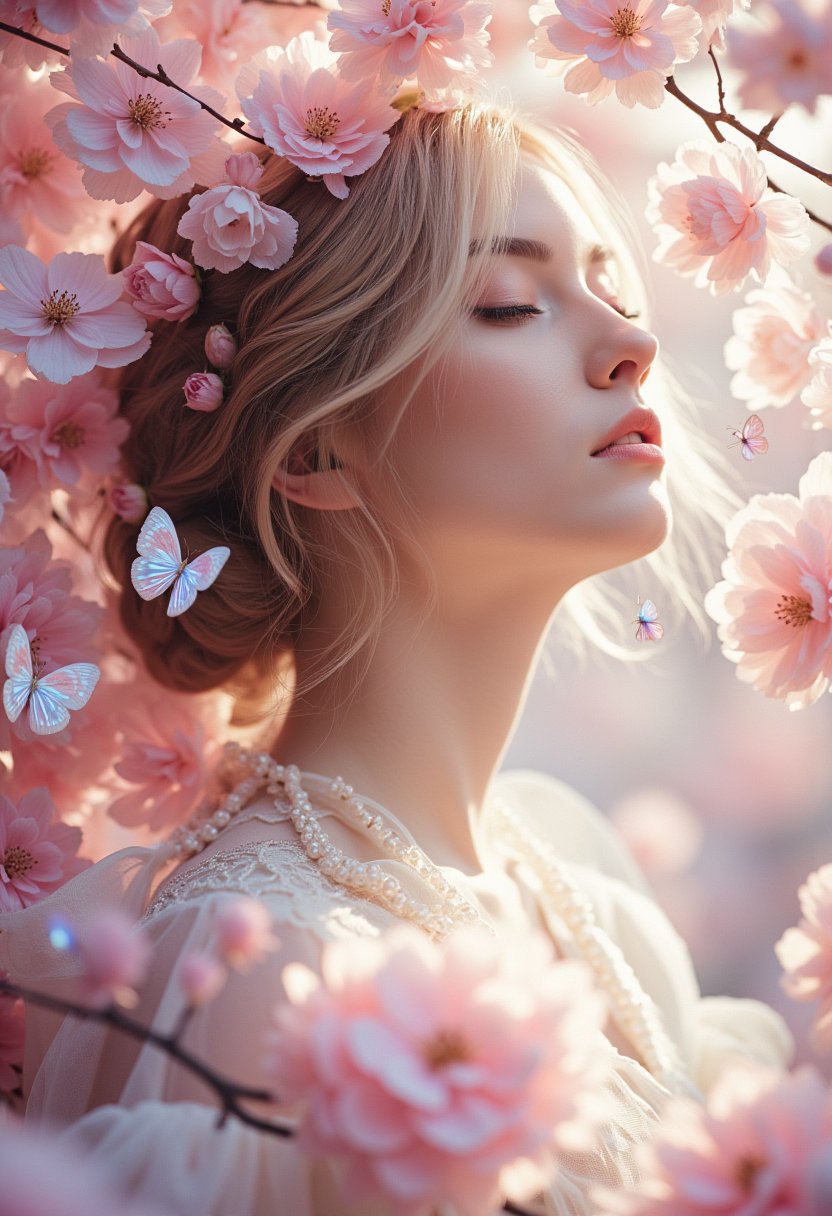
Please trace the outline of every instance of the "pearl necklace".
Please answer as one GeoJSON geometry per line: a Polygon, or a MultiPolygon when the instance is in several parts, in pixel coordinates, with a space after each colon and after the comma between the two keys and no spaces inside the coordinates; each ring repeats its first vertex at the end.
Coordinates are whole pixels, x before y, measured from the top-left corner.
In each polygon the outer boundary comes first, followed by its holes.
{"type": "MultiPolygon", "coordinates": [[[[400,918],[411,920],[438,941],[460,924],[475,924],[495,933],[471,902],[455,889],[419,847],[406,841],[363,801],[341,777],[321,781],[323,793],[337,800],[348,818],[392,858],[406,865],[428,884],[439,899],[433,907],[407,895],[398,880],[376,863],[353,860],[332,843],[320,824],[296,766],[281,766],[267,752],[252,753],[231,742],[224,749],[232,767],[249,769],[252,774],[237,783],[218,806],[206,798],[186,825],[175,830],[169,839],[172,854],[183,859],[197,853],[213,842],[264,784],[282,814],[281,797],[291,804],[290,820],[308,857],[330,880],[373,900],[400,918]]],[[[492,803],[502,832],[540,879],[545,903],[558,914],[571,932],[574,942],[609,998],[611,1017],[636,1049],[648,1070],[670,1090],[691,1092],[691,1085],[675,1045],[663,1026],[659,1010],[643,988],[621,950],[596,922],[592,903],[569,876],[553,849],[535,836],[506,804],[496,798],[492,803]]]]}

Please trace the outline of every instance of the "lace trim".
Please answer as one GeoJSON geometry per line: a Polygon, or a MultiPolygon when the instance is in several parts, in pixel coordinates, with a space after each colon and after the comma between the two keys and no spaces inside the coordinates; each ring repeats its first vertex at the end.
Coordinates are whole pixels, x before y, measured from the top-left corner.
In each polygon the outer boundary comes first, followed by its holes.
{"type": "Polygon", "coordinates": [[[378,907],[367,899],[350,895],[324,875],[310,862],[302,846],[292,841],[262,841],[242,844],[216,853],[185,871],[163,882],[141,919],[145,923],[164,910],[215,893],[245,894],[258,899],[267,897],[276,919],[301,929],[314,931],[322,939],[351,934],[376,935],[381,929],[368,918],[369,907],[378,907]]]}

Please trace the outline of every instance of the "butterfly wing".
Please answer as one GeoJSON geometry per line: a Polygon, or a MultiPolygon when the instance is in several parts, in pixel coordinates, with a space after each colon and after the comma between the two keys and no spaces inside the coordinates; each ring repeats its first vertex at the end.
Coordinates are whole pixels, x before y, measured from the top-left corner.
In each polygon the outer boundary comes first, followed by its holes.
{"type": "Polygon", "coordinates": [[[752,439],[756,439],[763,435],[764,431],[764,424],[760,417],[755,414],[751,414],[743,425],[741,438],[745,441],[752,439]]]}
{"type": "Polygon", "coordinates": [[[21,625],[17,624],[11,627],[5,658],[5,669],[7,677],[3,689],[3,700],[5,711],[9,720],[15,722],[23,710],[32,691],[33,683],[33,669],[31,651],[27,633],[21,625]]]}
{"type": "Polygon", "coordinates": [[[647,599],[639,606],[638,625],[635,637],[640,641],[658,641],[663,637],[664,627],[658,620],[658,610],[652,600],[647,599]]]}
{"type": "Polygon", "coordinates": [[[78,710],[86,705],[99,679],[100,671],[97,665],[88,663],[76,663],[65,666],[43,676],[36,681],[29,705],[29,724],[35,734],[44,735],[56,733],[65,728],[69,721],[69,710],[78,710]]]}
{"type": "Polygon", "coordinates": [[[742,441],[741,449],[743,457],[747,460],[753,460],[755,455],[760,454],[765,454],[769,448],[768,439],[764,438],[750,438],[742,441]]]}
{"type": "Polygon", "coordinates": [[[156,506],[151,509],[142,526],[137,541],[137,552],[142,556],[156,558],[161,552],[177,567],[181,562],[181,549],[178,537],[171,518],[163,508],[156,506]]]}
{"type": "Polygon", "coordinates": [[[199,555],[182,570],[173,588],[167,610],[168,616],[178,616],[192,606],[196,598],[197,593],[210,587],[216,579],[230,555],[230,549],[225,546],[217,546],[199,555]]]}
{"type": "Polygon", "coordinates": [[[177,579],[180,562],[174,564],[167,554],[160,550],[153,556],[139,556],[133,562],[131,568],[131,582],[140,597],[147,601],[157,598],[177,579]]]}

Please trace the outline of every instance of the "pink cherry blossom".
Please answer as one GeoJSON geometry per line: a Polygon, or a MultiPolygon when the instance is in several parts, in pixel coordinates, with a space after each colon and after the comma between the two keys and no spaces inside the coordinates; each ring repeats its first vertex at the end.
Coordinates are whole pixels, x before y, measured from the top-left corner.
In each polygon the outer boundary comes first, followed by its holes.
{"type": "Polygon", "coordinates": [[[72,54],[77,56],[106,55],[114,43],[124,36],[137,35],[149,28],[149,22],[170,11],[171,0],[38,0],[37,14],[44,27],[53,33],[70,36],[72,54]]]}
{"type": "Polygon", "coordinates": [[[795,3],[791,0],[763,0],[754,5],[754,15],[763,23],[759,29],[730,29],[727,42],[730,64],[746,74],[738,86],[742,106],[780,115],[790,104],[798,104],[814,114],[819,95],[832,93],[832,9],[828,4],[814,12],[809,5],[795,3]]]}
{"type": "Polygon", "coordinates": [[[16,510],[20,510],[35,494],[39,486],[38,469],[36,453],[15,434],[13,424],[9,418],[9,409],[13,407],[14,391],[4,375],[0,374],[0,468],[6,477],[16,510]]]}
{"type": "Polygon", "coordinates": [[[20,385],[8,413],[13,424],[13,436],[34,452],[40,469],[42,485],[50,489],[55,483],[70,487],[110,473],[118,462],[120,446],[129,434],[129,423],[118,415],[119,399],[115,391],[104,387],[97,372],[76,377],[67,386],[57,386],[47,381],[26,379],[20,385]]]}
{"type": "Polygon", "coordinates": [[[337,71],[338,56],[310,33],[302,33],[288,44],[270,71],[262,71],[249,96],[249,76],[243,72],[238,87],[242,108],[249,119],[253,133],[262,135],[269,146],[311,176],[321,176],[329,191],[342,199],[350,193],[344,179],[364,172],[377,161],[390,141],[386,131],[401,117],[389,103],[389,97],[370,83],[349,84],[337,71]]]}
{"type": "Polygon", "coordinates": [[[196,1008],[208,1003],[217,995],[226,981],[228,972],[214,956],[202,952],[185,955],[180,964],[177,973],[177,980],[189,1006],[196,1008]]]}
{"type": "Polygon", "coordinates": [[[813,1033],[818,1051],[825,1052],[832,1046],[832,864],[828,864],[811,873],[798,892],[802,917],[797,928],[788,928],[776,945],[775,950],[784,972],[780,982],[789,996],[799,1001],[819,1001],[820,1005],[813,1033]]]}
{"type": "Polygon", "coordinates": [[[202,59],[199,74],[200,79],[224,92],[233,88],[234,81],[242,66],[274,40],[267,32],[271,6],[243,0],[174,0],[171,14],[154,23],[154,27],[163,39],[188,36],[196,39],[202,48],[202,59]]]}
{"type": "Polygon", "coordinates": [[[819,309],[812,296],[790,283],[776,288],[755,290],[746,297],[745,307],[735,310],[733,316],[734,335],[725,345],[725,364],[736,373],[731,382],[731,391],[735,397],[747,401],[750,409],[756,411],[768,406],[779,407],[789,404],[807,384],[811,375],[808,359],[810,351],[820,341],[827,329],[819,309]]]}
{"type": "Polygon", "coordinates": [[[723,1072],[703,1105],[689,1097],[676,1097],[664,1109],[653,1142],[637,1149],[640,1183],[614,1191],[595,1188],[597,1216],[740,1216],[812,1216],[810,1193],[817,1183],[816,1168],[832,1136],[832,1096],[820,1073],[806,1065],[791,1074],[750,1063],[733,1065],[723,1072]]]}
{"type": "MultiPolygon", "coordinates": [[[[25,1036],[25,1023],[23,1002],[11,995],[0,993],[0,1091],[5,1092],[12,1091],[20,1086],[25,1036]]],[[[0,971],[0,981],[8,978],[7,973],[0,971]]]]}
{"type": "MultiPolygon", "coordinates": [[[[58,55],[36,44],[4,31],[0,31],[0,60],[7,69],[17,68],[24,64],[33,70],[40,69],[45,62],[51,63],[57,61],[58,55]]],[[[49,40],[45,30],[37,15],[37,6],[27,0],[0,0],[0,20],[33,35],[49,40]]]]}
{"type": "Polygon", "coordinates": [[[832,338],[827,338],[820,342],[809,355],[809,371],[811,378],[801,394],[801,400],[810,410],[814,420],[812,428],[832,427],[832,338]]]}
{"type": "MultiPolygon", "coordinates": [[[[84,165],[83,183],[91,197],[127,203],[146,189],[160,197],[174,197],[191,189],[195,181],[215,180],[218,122],[193,99],[156,81],[139,76],[131,67],[115,59],[73,58],[68,68],[50,75],[53,85],[76,99],[57,106],[45,116],[58,146],[69,156],[84,165]]],[[[183,39],[162,45],[152,27],[136,38],[121,38],[122,48],[132,59],[155,70],[160,63],[171,79],[216,109],[222,109],[224,98],[213,89],[189,84],[198,71],[201,51],[195,40],[183,39]]]]}
{"type": "Polygon", "coordinates": [[[279,943],[273,932],[272,919],[267,907],[258,901],[247,897],[239,897],[224,903],[217,912],[214,925],[218,950],[225,962],[232,968],[245,969],[263,960],[269,952],[277,948],[279,943]]]}
{"type": "Polygon", "coordinates": [[[80,930],[71,925],[64,926],[66,946],[80,960],[81,970],[77,977],[78,997],[91,1008],[103,1008],[114,1002],[129,1006],[136,1003],[136,987],[142,983],[150,964],[151,952],[148,938],[119,908],[97,909],[80,930]]]}
{"type": "Polygon", "coordinates": [[[729,142],[718,144],[693,141],[679,146],[673,165],[662,163],[648,185],[650,201],[646,214],[660,241],[653,257],[717,295],[740,288],[751,272],[764,282],[772,260],[784,266],[799,257],[809,248],[808,217],[800,201],[768,189],[765,166],[753,148],[741,148],[729,142]]]}
{"type": "Polygon", "coordinates": [[[0,911],[13,911],[39,901],[90,864],[76,856],[82,838],[81,829],[62,823],[47,789],[38,786],[24,795],[16,807],[5,795],[0,795],[0,911]]]}
{"type": "Polygon", "coordinates": [[[634,791],[616,802],[609,810],[610,820],[643,870],[650,876],[662,877],[681,874],[691,866],[700,851],[704,834],[702,824],[693,812],[671,788],[645,788],[634,791]]]}
{"type": "Polygon", "coordinates": [[[204,343],[204,352],[209,363],[216,368],[223,370],[230,368],[237,353],[238,345],[236,340],[224,324],[216,324],[208,328],[204,343]]]}
{"type": "Polygon", "coordinates": [[[327,24],[331,33],[329,44],[331,50],[341,55],[339,69],[346,80],[369,81],[377,78],[382,88],[393,88],[406,78],[414,78],[428,94],[444,89],[462,74],[475,77],[492,63],[487,27],[492,18],[492,3],[481,0],[392,0],[382,6],[374,0],[341,0],[340,7],[329,14],[327,24]]]}
{"type": "Polygon", "coordinates": [[[712,46],[718,49],[724,49],[724,35],[727,23],[736,9],[747,9],[750,5],[750,0],[686,0],[690,7],[694,8],[700,17],[703,26],[701,37],[702,43],[705,47],[712,46]]]}
{"type": "Polygon", "coordinates": [[[185,820],[204,791],[218,753],[221,724],[216,705],[209,699],[180,697],[158,690],[154,696],[149,688],[127,709],[120,724],[123,737],[120,760],[114,766],[116,773],[133,788],[117,797],[109,808],[109,814],[117,823],[130,827],[145,824],[153,830],[171,827],[185,820]]]}
{"type": "Polygon", "coordinates": [[[823,452],[812,461],[799,483],[799,498],[789,494],[755,495],[725,527],[729,554],[722,567],[723,580],[706,595],[705,609],[717,623],[724,656],[737,664],[737,675],[769,697],[781,698],[795,708],[813,703],[827,687],[832,673],[832,452],[823,452]]]}
{"type": "Polygon", "coordinates": [[[595,104],[614,92],[621,103],[631,108],[638,103],[656,109],[665,99],[665,81],[672,73],[676,63],[689,61],[696,53],[702,24],[698,16],[689,5],[669,4],[667,0],[633,0],[623,5],[618,0],[545,0],[530,7],[530,15],[537,28],[530,44],[537,66],[544,67],[553,59],[560,68],[573,61],[564,79],[565,90],[585,95],[588,102],[595,104]]]}
{"type": "Polygon", "coordinates": [[[15,218],[26,221],[33,217],[57,232],[65,233],[90,212],[89,200],[83,187],[77,164],[57,149],[42,115],[54,104],[54,91],[44,79],[4,98],[0,113],[0,208],[7,219],[15,218]]]}
{"type": "Polygon", "coordinates": [[[193,258],[199,266],[228,272],[248,263],[264,269],[276,269],[291,258],[297,236],[298,224],[286,211],[263,203],[254,188],[262,175],[263,169],[257,157],[252,152],[229,157],[226,166],[227,182],[191,198],[187,210],[180,220],[177,230],[179,234],[193,241],[193,258]]]}
{"type": "Polygon", "coordinates": [[[402,927],[380,938],[329,942],[322,953],[322,979],[300,963],[283,968],[283,981],[290,1002],[275,1010],[277,1029],[270,1034],[267,1071],[282,1099],[307,1103],[296,1143],[310,1154],[346,1157],[343,1194],[346,1201],[384,1196],[400,1216],[450,1204],[460,1216],[491,1211],[503,1192],[519,1200],[554,1177],[557,1148],[588,1148],[605,1113],[601,1097],[609,1057],[599,1049],[604,1006],[584,963],[554,961],[550,944],[541,937],[527,937],[516,946],[469,927],[454,932],[440,947],[411,927],[402,927]],[[523,1188],[519,1183],[520,1162],[525,1167],[523,1188]]]}
{"type": "Polygon", "coordinates": [[[168,254],[145,242],[137,241],[132,263],[124,270],[124,284],[136,310],[146,316],[181,322],[194,314],[198,306],[201,292],[194,266],[175,254],[168,254]]]}
{"type": "Polygon", "coordinates": [[[0,282],[7,289],[0,294],[0,347],[18,353],[25,353],[30,369],[61,385],[97,366],[122,367],[138,358],[149,348],[150,340],[144,321],[131,305],[120,300],[124,285],[120,274],[107,274],[101,256],[78,253],[60,253],[47,266],[31,252],[14,245],[0,249],[0,282]]]}
{"type": "Polygon", "coordinates": [[[222,379],[215,373],[194,373],[187,378],[183,386],[186,406],[194,410],[204,412],[213,412],[222,404],[224,391],[222,379]]]}
{"type": "Polygon", "coordinates": [[[110,488],[110,503],[114,512],[127,522],[136,523],[141,522],[148,513],[149,506],[146,489],[135,483],[119,483],[110,488]]]}

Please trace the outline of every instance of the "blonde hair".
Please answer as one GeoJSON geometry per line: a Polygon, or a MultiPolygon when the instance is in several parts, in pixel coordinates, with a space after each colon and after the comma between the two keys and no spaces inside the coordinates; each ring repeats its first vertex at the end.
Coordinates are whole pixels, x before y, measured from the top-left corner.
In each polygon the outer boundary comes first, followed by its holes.
{"type": "MultiPolygon", "coordinates": [[[[299,242],[287,265],[268,273],[246,265],[231,273],[205,272],[200,309],[184,323],[156,322],[150,352],[120,375],[121,408],[132,429],[122,451],[126,477],[146,487],[150,502],[167,510],[190,553],[224,542],[233,554],[213,588],[180,618],[167,618],[164,600],[142,601],[129,583],[138,527],[114,517],[107,526],[103,553],[121,592],[120,615],[152,675],[171,689],[194,692],[227,686],[238,692],[268,689],[291,654],[323,564],[343,562],[361,569],[363,593],[342,633],[320,655],[306,688],[332,677],[356,656],[369,655],[397,591],[396,540],[406,536],[406,511],[399,522],[380,518],[368,496],[354,510],[325,512],[300,509],[272,488],[273,475],[301,449],[313,467],[329,468],[337,437],[347,431],[372,439],[379,477],[396,477],[386,454],[393,433],[379,434],[375,403],[382,390],[408,373],[393,431],[424,377],[448,349],[459,323],[482,287],[491,243],[503,232],[519,157],[528,154],[564,178],[620,255],[632,294],[644,292],[630,232],[609,198],[609,187],[576,143],[486,102],[472,102],[442,113],[410,108],[392,130],[390,144],[375,167],[350,182],[350,196],[339,201],[285,160],[268,156],[259,188],[263,201],[286,210],[299,222],[299,242]],[[240,341],[222,407],[210,415],[183,408],[182,382],[204,364],[203,341],[208,326],[226,322],[240,341]]],[[[676,470],[676,510],[681,523],[676,540],[647,561],[694,613],[698,603],[688,588],[686,548],[700,566],[707,547],[697,529],[708,516],[722,520],[734,502],[692,427],[678,414],[665,425],[676,470]]],[[[136,239],[188,258],[191,244],[175,232],[188,198],[150,204],[113,250],[115,268],[128,264],[136,239]]],[[[620,618],[606,591],[594,580],[575,589],[563,609],[573,640],[581,634],[616,652],[608,627],[620,618]]]]}

